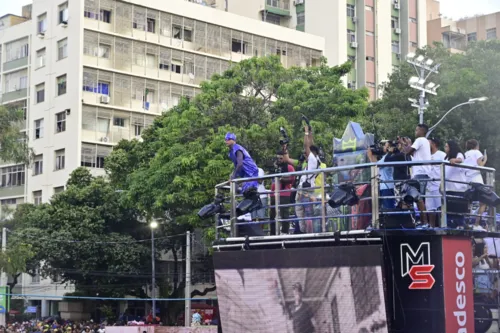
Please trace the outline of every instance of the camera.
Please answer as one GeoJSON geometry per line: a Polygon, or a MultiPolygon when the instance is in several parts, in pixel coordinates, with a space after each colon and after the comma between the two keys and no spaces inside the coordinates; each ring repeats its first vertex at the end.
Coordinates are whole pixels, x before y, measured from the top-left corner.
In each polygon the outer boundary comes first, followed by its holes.
{"type": "Polygon", "coordinates": [[[368,148],[371,150],[372,154],[378,157],[385,155],[384,151],[383,146],[381,143],[377,143],[372,145],[368,148]]]}
{"type": "Polygon", "coordinates": [[[310,132],[312,129],[311,125],[310,124],[309,119],[304,115],[302,115],[301,118],[301,120],[307,124],[309,129],[310,132]]]}
{"type": "Polygon", "coordinates": [[[288,145],[290,141],[287,133],[284,127],[280,127],[280,132],[282,136],[282,138],[279,142],[281,146],[286,145],[288,145]]]}

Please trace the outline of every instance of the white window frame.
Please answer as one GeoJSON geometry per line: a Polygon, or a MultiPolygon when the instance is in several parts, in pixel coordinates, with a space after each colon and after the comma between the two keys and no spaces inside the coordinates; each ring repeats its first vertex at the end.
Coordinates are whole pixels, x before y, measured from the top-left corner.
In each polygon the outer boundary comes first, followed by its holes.
{"type": "Polygon", "coordinates": [[[35,86],[35,92],[36,96],[35,101],[37,104],[45,101],[45,84],[44,82],[35,86]],[[42,93],[39,95],[40,91],[42,93]],[[41,101],[40,98],[39,98],[41,95],[41,101]]]}
{"type": "Polygon", "coordinates": [[[57,95],[58,97],[67,93],[67,75],[65,74],[60,76],[59,75],[56,79],[57,95]],[[64,92],[61,92],[60,88],[64,82],[64,92]]]}
{"type": "Polygon", "coordinates": [[[34,121],[34,140],[40,139],[44,137],[44,118],[42,118],[34,121]]]}
{"type": "Polygon", "coordinates": [[[496,28],[486,29],[486,40],[493,40],[497,39],[497,30],[496,28]],[[494,33],[494,35],[491,34],[494,33]]]}
{"type": "Polygon", "coordinates": [[[56,133],[66,132],[66,111],[62,111],[64,112],[57,113],[56,116],[56,133]]]}
{"type": "Polygon", "coordinates": [[[60,149],[55,151],[55,170],[63,170],[65,167],[65,149],[60,149]]]}
{"type": "Polygon", "coordinates": [[[35,156],[34,160],[33,169],[33,176],[43,174],[43,154],[35,156]]]}
{"type": "Polygon", "coordinates": [[[355,5],[349,4],[347,4],[346,7],[346,12],[347,16],[352,18],[355,17],[356,17],[356,9],[355,5]]]}
{"type": "Polygon", "coordinates": [[[69,39],[66,38],[62,39],[57,42],[58,48],[58,60],[61,60],[67,57],[68,55],[68,40],[69,39]]]}
{"type": "Polygon", "coordinates": [[[37,57],[36,66],[37,69],[45,66],[46,60],[46,48],[42,48],[42,49],[37,50],[36,57],[37,57]]]}
{"type": "Polygon", "coordinates": [[[68,2],[66,2],[58,6],[58,14],[59,12],[58,22],[59,24],[63,23],[67,23],[69,18],[68,7],[68,2]]]}
{"type": "Polygon", "coordinates": [[[43,13],[37,17],[37,33],[40,34],[45,34],[45,33],[47,29],[47,13],[43,13]]]}

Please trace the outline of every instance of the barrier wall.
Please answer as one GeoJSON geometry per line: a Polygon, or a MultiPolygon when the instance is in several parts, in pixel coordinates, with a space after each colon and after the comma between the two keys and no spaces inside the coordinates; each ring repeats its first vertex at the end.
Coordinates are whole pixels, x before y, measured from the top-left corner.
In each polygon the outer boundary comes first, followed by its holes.
{"type": "Polygon", "coordinates": [[[156,326],[158,327],[150,326],[107,326],[106,329],[106,333],[161,333],[217,333],[217,327],[215,326],[185,327],[174,327],[156,326]]]}

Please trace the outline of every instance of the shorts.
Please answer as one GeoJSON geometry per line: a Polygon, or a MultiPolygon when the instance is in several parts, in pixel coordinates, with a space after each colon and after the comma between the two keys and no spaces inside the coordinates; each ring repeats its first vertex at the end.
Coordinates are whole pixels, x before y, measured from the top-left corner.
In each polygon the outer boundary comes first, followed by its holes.
{"type": "Polygon", "coordinates": [[[427,184],[430,179],[427,175],[416,175],[411,179],[418,181],[420,189],[419,190],[420,194],[423,196],[425,196],[426,192],[427,184]]]}
{"type": "Polygon", "coordinates": [[[426,198],[425,200],[426,210],[430,211],[435,210],[439,210],[442,204],[441,201],[441,194],[438,189],[434,191],[427,191],[428,195],[434,196],[438,196],[440,197],[432,198],[426,198]]]}

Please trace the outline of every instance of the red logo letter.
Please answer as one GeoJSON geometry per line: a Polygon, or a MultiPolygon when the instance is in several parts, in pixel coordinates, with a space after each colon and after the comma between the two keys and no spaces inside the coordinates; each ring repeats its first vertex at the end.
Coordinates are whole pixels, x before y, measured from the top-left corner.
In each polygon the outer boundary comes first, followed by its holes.
{"type": "Polygon", "coordinates": [[[431,273],[435,266],[433,265],[413,265],[409,271],[409,274],[413,282],[410,284],[409,289],[430,289],[434,286],[435,280],[431,273]]]}

